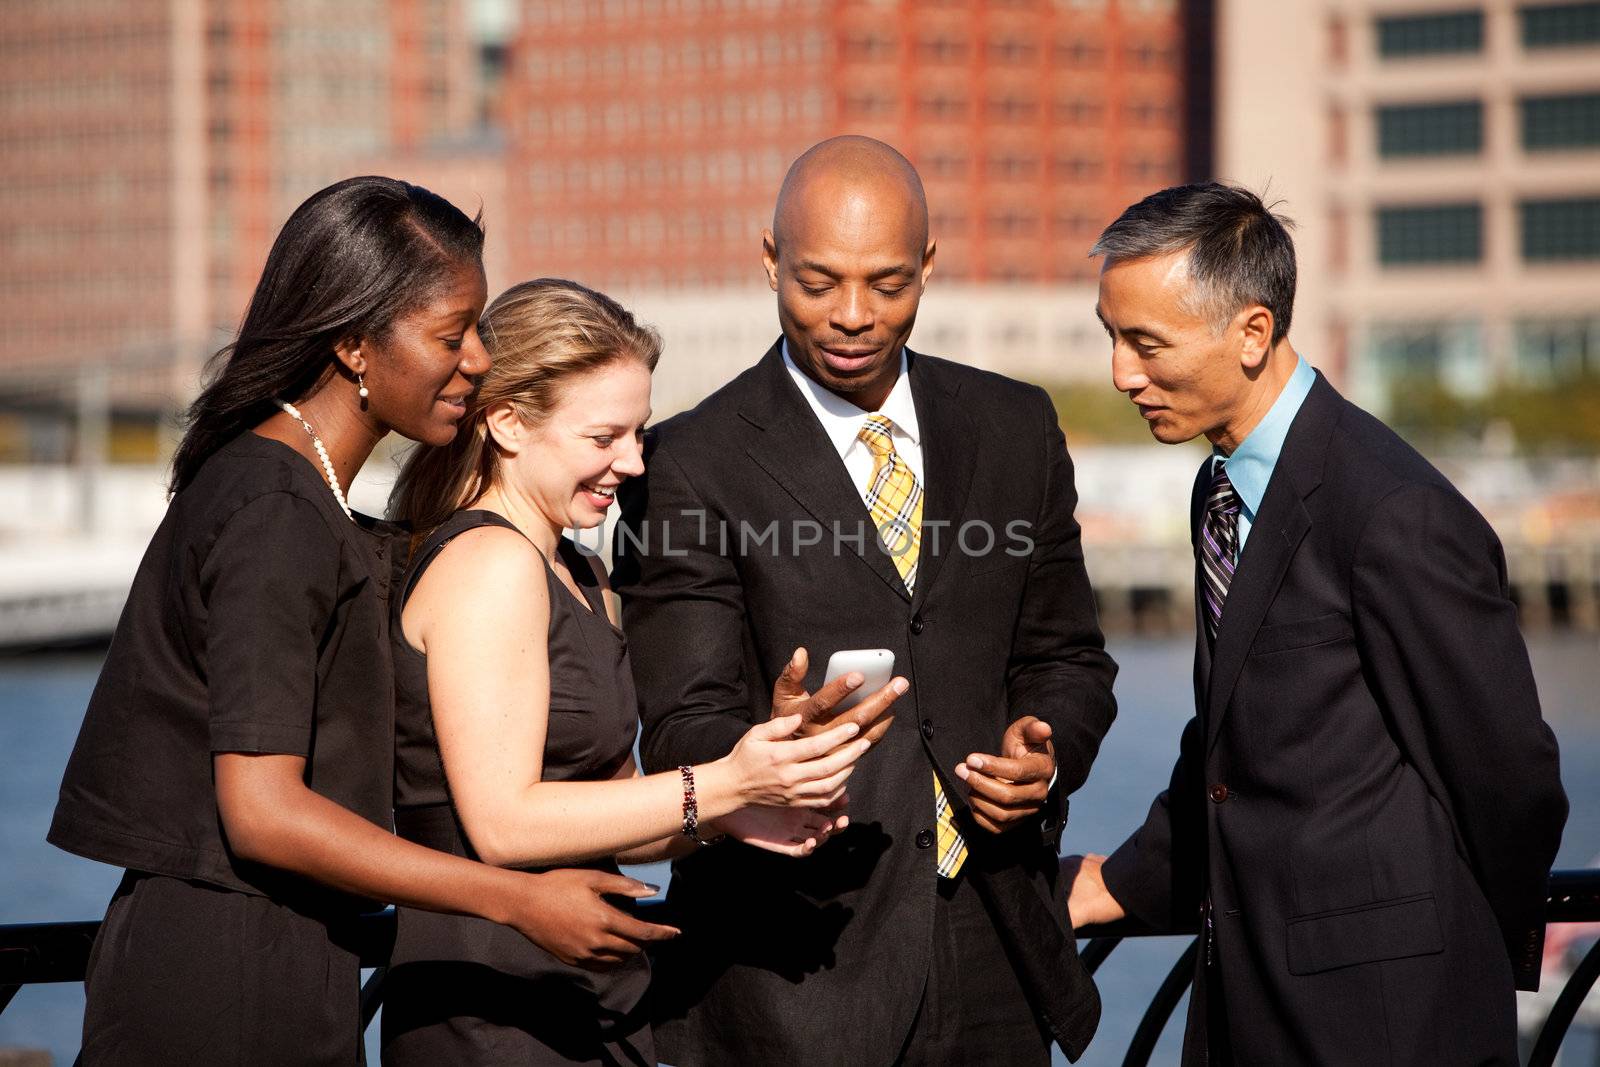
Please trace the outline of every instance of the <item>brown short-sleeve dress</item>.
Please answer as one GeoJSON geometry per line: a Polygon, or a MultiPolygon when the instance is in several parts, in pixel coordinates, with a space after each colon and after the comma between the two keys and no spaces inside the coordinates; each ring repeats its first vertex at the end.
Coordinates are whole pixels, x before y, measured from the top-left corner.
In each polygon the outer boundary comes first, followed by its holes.
{"type": "Polygon", "coordinates": [[[233,856],[220,823],[212,773],[215,752],[303,755],[309,787],[381,827],[391,827],[393,694],[388,602],[397,532],[386,524],[348,519],[313,465],[287,445],[247,432],[217,451],[171,503],[140,564],[66,770],[48,839],[63,849],[127,869],[93,949],[88,971],[83,1060],[87,1064],[212,1063],[360,1063],[359,967],[348,929],[355,916],[376,906],[233,856]]]}

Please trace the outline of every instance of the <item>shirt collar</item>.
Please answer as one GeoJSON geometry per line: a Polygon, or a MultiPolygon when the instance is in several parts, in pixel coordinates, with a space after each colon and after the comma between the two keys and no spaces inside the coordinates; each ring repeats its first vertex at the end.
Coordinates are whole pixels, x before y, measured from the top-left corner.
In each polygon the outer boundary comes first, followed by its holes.
{"type": "MultiPolygon", "coordinates": [[[[782,346],[782,358],[786,368],[810,406],[839,454],[843,457],[856,441],[858,433],[870,413],[829,391],[805,374],[792,360],[786,338],[782,346]]],[[[909,367],[906,352],[902,347],[898,377],[889,395],[876,413],[884,416],[893,422],[894,436],[919,444],[920,432],[909,380],[909,367]]]]}
{"type": "Polygon", "coordinates": [[[1305,359],[1298,359],[1296,367],[1269,411],[1226,461],[1228,478],[1243,507],[1252,515],[1258,510],[1294,418],[1314,383],[1315,373],[1305,359]]]}

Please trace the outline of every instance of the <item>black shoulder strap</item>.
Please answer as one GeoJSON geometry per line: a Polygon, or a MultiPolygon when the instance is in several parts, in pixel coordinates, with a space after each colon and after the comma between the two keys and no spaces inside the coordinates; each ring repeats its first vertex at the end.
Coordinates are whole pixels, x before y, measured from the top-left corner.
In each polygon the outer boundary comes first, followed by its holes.
{"type": "Polygon", "coordinates": [[[425,539],[413,558],[402,589],[399,607],[404,608],[418,580],[444,547],[457,536],[470,530],[486,526],[498,526],[522,533],[516,525],[499,514],[485,510],[464,510],[457,512],[438,527],[425,539]]]}

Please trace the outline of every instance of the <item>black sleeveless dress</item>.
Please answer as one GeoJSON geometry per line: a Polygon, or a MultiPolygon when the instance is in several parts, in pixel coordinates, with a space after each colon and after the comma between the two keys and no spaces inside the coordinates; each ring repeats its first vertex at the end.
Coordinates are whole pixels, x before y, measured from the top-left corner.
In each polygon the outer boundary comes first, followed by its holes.
{"type": "MultiPolygon", "coordinates": [[[[383,1062],[390,1065],[489,1064],[656,1064],[645,1004],[650,967],[642,955],[612,970],[596,973],[565,965],[511,928],[480,919],[402,908],[382,1017],[383,1062]]],[[[543,773],[545,780],[602,780],[611,778],[631,754],[637,730],[637,706],[625,640],[608,619],[591,565],[565,538],[558,549],[589,605],[581,606],[545,561],[551,611],[548,632],[551,694],[543,773]]],[[[433,848],[476,859],[452,804],[435,737],[428,693],[426,656],[406,642],[398,616],[420,576],[453,537],[482,525],[516,527],[492,511],[458,511],[418,547],[406,576],[392,626],[396,680],[396,828],[402,836],[433,848]]],[[[616,873],[618,865],[608,857],[583,866],[616,873]]]]}

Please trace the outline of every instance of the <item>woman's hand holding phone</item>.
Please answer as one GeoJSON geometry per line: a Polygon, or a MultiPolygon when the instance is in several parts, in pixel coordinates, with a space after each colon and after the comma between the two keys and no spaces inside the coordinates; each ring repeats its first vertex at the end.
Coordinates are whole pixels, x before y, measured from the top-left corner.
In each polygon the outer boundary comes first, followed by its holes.
{"type": "Polygon", "coordinates": [[[752,727],[719,764],[726,763],[740,805],[790,806],[817,809],[829,808],[843,798],[845,785],[857,761],[870,747],[870,741],[858,737],[861,731],[856,722],[841,722],[808,737],[796,734],[803,719],[792,713],[752,727]]]}
{"type": "MultiPolygon", "coordinates": [[[[727,813],[710,820],[715,829],[760,848],[788,855],[805,856],[848,824],[846,783],[858,761],[890,726],[889,706],[910,687],[904,678],[895,678],[861,700],[865,674],[857,669],[827,682],[815,695],[803,690],[808,658],[805,649],[798,649],[774,685],[772,719],[748,730],[728,756],[701,769],[705,799],[713,792],[734,802],[727,807],[702,802],[702,809],[716,807],[727,813]]],[[[885,679],[893,661],[890,655],[881,671],[885,679]]]]}

